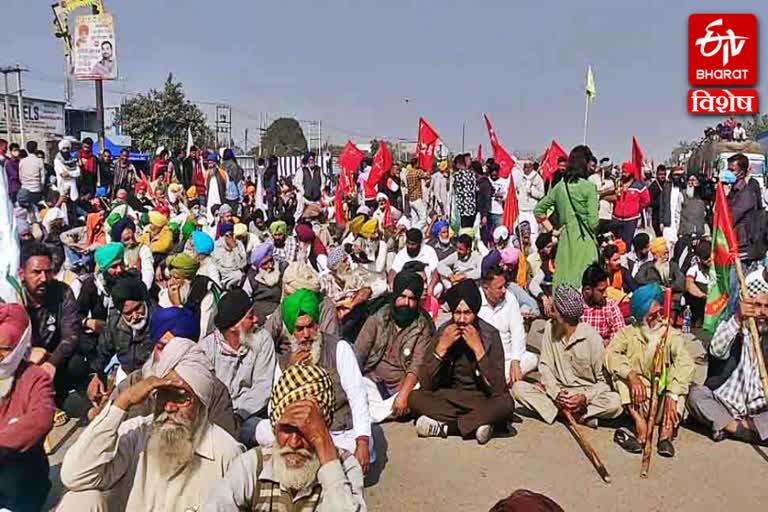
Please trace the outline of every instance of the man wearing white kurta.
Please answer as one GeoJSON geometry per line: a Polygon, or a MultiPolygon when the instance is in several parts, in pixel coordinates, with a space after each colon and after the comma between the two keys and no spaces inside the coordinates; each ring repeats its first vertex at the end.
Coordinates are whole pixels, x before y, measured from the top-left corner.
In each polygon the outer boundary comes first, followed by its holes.
{"type": "Polygon", "coordinates": [[[505,370],[505,376],[510,386],[536,368],[538,363],[538,356],[526,350],[526,336],[523,320],[517,300],[506,288],[506,279],[502,269],[497,267],[488,270],[482,279],[481,295],[482,299],[482,305],[478,316],[486,322],[494,326],[499,332],[504,350],[505,370]]]}
{"type": "Polygon", "coordinates": [[[213,396],[214,378],[207,357],[193,341],[174,337],[164,345],[152,374],[125,390],[94,419],[66,454],[61,469],[61,481],[69,491],[59,505],[58,510],[74,512],[120,510],[143,512],[154,511],[199,510],[215,483],[224,476],[230,464],[242,451],[242,447],[226,431],[208,421],[207,410],[213,396]],[[154,415],[126,420],[128,409],[152,397],[156,402],[154,415]]]}

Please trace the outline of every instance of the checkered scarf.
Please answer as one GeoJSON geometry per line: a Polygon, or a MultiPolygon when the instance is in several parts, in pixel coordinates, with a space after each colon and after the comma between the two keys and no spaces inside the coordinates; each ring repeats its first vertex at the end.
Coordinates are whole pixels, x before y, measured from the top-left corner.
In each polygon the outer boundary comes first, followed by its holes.
{"type": "Polygon", "coordinates": [[[315,399],[328,426],[331,424],[335,402],[335,395],[333,382],[328,372],[320,366],[295,364],[287,367],[272,390],[270,401],[271,414],[270,418],[272,425],[276,424],[282,416],[286,408],[294,402],[312,397],[315,399]]]}

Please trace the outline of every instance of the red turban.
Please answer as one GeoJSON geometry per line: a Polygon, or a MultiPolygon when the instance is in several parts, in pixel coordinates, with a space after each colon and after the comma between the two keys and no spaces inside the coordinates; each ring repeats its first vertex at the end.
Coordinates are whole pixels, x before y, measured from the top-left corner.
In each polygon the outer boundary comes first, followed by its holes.
{"type": "Polygon", "coordinates": [[[10,347],[15,347],[20,341],[29,324],[29,318],[25,309],[22,305],[14,303],[0,303],[0,343],[5,344],[10,341],[10,347]]]}

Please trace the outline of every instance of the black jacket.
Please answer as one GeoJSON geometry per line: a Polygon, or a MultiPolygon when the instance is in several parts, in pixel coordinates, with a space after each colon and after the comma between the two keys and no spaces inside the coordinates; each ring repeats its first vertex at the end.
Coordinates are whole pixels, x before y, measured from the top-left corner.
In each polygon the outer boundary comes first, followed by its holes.
{"type": "Polygon", "coordinates": [[[758,211],[762,209],[762,198],[759,183],[754,179],[751,178],[747,181],[741,180],[734,184],[727,198],[731,213],[732,220],[738,240],[739,248],[739,254],[743,255],[748,252],[750,244],[750,228],[752,224],[753,218],[758,211]]]}
{"type": "Polygon", "coordinates": [[[155,344],[149,338],[147,325],[141,330],[135,332],[127,325],[118,311],[114,309],[110,313],[104,329],[100,334],[95,355],[90,362],[92,370],[100,375],[104,374],[107,365],[115,354],[124,372],[127,374],[140,368],[151,355],[155,344]]]}
{"type": "Polygon", "coordinates": [[[78,350],[81,331],[77,313],[77,304],[73,293],[69,286],[59,281],[52,281],[47,284],[46,293],[42,305],[38,306],[27,305],[26,308],[31,320],[32,347],[41,347],[51,354],[49,361],[52,365],[57,367],[68,362],[71,356],[78,350]]]}

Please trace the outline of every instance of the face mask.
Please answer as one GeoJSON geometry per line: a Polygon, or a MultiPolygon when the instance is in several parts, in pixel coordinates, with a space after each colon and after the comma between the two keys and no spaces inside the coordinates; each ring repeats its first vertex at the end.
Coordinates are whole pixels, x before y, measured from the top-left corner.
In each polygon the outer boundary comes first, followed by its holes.
{"type": "Polygon", "coordinates": [[[177,201],[178,197],[177,193],[169,192],[168,193],[167,195],[169,202],[174,203],[177,201]]]}

